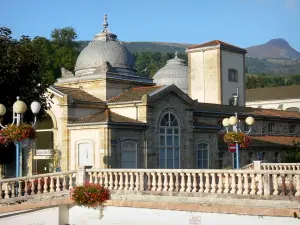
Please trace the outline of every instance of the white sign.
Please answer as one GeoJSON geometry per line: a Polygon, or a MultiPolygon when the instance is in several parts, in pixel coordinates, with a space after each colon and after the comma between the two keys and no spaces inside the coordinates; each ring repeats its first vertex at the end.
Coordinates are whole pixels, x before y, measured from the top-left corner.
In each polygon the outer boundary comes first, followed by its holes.
{"type": "Polygon", "coordinates": [[[36,155],[52,155],[52,153],[51,149],[37,149],[36,151],[36,155]]]}
{"type": "Polygon", "coordinates": [[[90,143],[80,143],[78,146],[78,162],[79,166],[93,166],[93,159],[92,144],[90,143]]]}

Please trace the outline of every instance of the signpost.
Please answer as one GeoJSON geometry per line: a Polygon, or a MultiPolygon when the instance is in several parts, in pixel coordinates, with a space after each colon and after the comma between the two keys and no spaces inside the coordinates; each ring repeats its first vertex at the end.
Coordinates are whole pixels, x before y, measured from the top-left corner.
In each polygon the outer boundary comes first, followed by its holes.
{"type": "Polygon", "coordinates": [[[232,153],[235,153],[236,151],[236,144],[234,143],[229,143],[228,146],[228,151],[232,153]]]}

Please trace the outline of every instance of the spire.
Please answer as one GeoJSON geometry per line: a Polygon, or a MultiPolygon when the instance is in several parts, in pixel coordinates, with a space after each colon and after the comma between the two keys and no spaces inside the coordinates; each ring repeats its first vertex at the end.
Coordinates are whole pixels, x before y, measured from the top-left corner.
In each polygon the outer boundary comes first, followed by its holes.
{"type": "Polygon", "coordinates": [[[177,50],[175,53],[175,58],[177,58],[177,50]]]}
{"type": "Polygon", "coordinates": [[[104,17],[104,21],[102,25],[103,25],[103,32],[108,32],[109,31],[107,27],[108,27],[109,23],[108,25],[107,19],[107,15],[105,12],[104,17]]]}

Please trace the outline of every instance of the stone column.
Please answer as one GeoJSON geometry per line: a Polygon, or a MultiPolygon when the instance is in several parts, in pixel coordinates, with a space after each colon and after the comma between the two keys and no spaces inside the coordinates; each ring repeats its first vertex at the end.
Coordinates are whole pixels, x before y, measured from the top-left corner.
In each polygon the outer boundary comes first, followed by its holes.
{"type": "Polygon", "coordinates": [[[261,170],[261,161],[253,161],[254,166],[254,170],[258,171],[261,170]]]}

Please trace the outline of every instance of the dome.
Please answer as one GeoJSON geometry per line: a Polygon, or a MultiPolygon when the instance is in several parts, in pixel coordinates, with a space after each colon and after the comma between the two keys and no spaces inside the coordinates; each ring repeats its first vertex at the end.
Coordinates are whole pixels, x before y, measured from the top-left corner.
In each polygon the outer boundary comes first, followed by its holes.
{"type": "Polygon", "coordinates": [[[166,65],[162,68],[156,72],[156,73],[153,77],[153,82],[157,84],[158,85],[169,85],[174,84],[184,92],[188,95],[188,68],[186,65],[184,60],[182,59],[177,58],[177,51],[175,54],[175,58],[168,60],[166,65]]]}
{"type": "Polygon", "coordinates": [[[113,34],[108,29],[107,16],[105,13],[104,18],[103,29],[101,33],[97,34],[91,42],[82,50],[77,59],[75,67],[75,76],[79,76],[93,74],[99,72],[105,72],[109,71],[114,72],[135,75],[135,71],[134,67],[135,63],[133,55],[129,52],[125,46],[117,40],[117,35],[113,34]]]}

